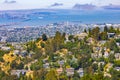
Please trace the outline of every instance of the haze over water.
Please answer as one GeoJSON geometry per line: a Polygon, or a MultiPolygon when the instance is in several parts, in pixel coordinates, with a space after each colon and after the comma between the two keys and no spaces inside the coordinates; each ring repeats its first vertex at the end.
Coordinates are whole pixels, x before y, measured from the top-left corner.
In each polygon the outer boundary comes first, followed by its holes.
{"type": "Polygon", "coordinates": [[[76,22],[88,24],[96,23],[100,24],[107,23],[120,23],[120,10],[61,10],[63,9],[59,10],[54,10],[56,9],[52,10],[54,9],[50,10],[31,10],[23,11],[25,10],[11,11],[4,11],[1,13],[0,20],[0,25],[7,24],[14,24],[14,26],[37,26],[44,25],[52,23],[61,22],[65,22],[67,21],[72,22],[76,22]]]}

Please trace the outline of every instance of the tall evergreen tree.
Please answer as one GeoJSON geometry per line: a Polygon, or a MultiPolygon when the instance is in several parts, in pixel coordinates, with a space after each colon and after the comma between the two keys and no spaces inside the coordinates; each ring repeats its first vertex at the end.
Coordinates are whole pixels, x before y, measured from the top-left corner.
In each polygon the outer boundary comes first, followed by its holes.
{"type": "Polygon", "coordinates": [[[43,41],[46,41],[48,39],[45,33],[44,35],[43,33],[42,37],[43,41]]]}

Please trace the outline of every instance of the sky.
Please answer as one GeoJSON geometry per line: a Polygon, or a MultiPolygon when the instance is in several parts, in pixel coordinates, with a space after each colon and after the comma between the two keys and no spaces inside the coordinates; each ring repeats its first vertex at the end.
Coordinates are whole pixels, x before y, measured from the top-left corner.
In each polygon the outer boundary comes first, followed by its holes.
{"type": "Polygon", "coordinates": [[[4,1],[6,0],[0,0],[0,10],[7,10],[22,9],[27,9],[42,8],[54,8],[52,7],[57,8],[72,8],[76,3],[81,4],[91,4],[99,6],[110,5],[108,4],[120,5],[120,0],[7,0],[7,2],[4,1]],[[53,4],[57,3],[57,5],[53,6],[50,5],[55,5],[53,4]],[[61,4],[63,5],[58,5],[61,4]]]}

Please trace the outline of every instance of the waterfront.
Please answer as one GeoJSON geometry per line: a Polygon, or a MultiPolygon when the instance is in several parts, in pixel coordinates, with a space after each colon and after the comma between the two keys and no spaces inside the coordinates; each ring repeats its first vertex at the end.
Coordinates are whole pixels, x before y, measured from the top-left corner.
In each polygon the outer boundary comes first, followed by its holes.
{"type": "Polygon", "coordinates": [[[41,25],[45,25],[58,22],[67,22],[65,21],[74,22],[88,24],[93,24],[94,22],[94,24],[98,23],[96,24],[111,23],[120,23],[120,10],[70,10],[72,9],[68,10],[60,10],[62,9],[58,10],[54,9],[50,10],[44,9],[37,9],[39,10],[35,9],[37,10],[21,10],[5,11],[1,11],[0,16],[0,23],[1,27],[2,25],[6,26],[15,27],[23,27],[28,26],[39,27],[41,25]]]}

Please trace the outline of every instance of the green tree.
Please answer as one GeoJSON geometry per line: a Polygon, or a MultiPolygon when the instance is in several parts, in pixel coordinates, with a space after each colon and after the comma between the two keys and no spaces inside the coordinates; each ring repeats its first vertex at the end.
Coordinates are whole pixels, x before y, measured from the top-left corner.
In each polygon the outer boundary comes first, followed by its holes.
{"type": "Polygon", "coordinates": [[[107,40],[108,38],[107,32],[101,32],[100,35],[100,39],[103,40],[107,40]]]}
{"type": "Polygon", "coordinates": [[[46,73],[45,69],[41,68],[43,69],[37,70],[39,71],[34,71],[33,76],[33,80],[45,80],[45,77],[46,73]]]}
{"type": "Polygon", "coordinates": [[[111,26],[108,31],[110,33],[115,33],[116,32],[114,28],[112,27],[114,26],[111,26]]]}
{"type": "Polygon", "coordinates": [[[46,34],[43,34],[42,36],[42,40],[45,41],[47,41],[48,38],[47,38],[46,34]]]}
{"type": "Polygon", "coordinates": [[[119,35],[120,33],[120,29],[118,28],[117,27],[116,34],[119,35]]]}
{"type": "Polygon", "coordinates": [[[45,80],[58,80],[57,72],[53,69],[51,69],[46,75],[46,76],[45,80]]]}
{"type": "Polygon", "coordinates": [[[106,25],[104,28],[104,32],[108,32],[108,27],[106,25]]]}
{"type": "Polygon", "coordinates": [[[0,69],[0,79],[2,79],[6,74],[0,69]]]}
{"type": "Polygon", "coordinates": [[[62,47],[64,43],[64,39],[63,35],[59,32],[57,31],[54,38],[52,42],[53,44],[54,51],[56,51],[62,48],[62,47]]]}
{"type": "Polygon", "coordinates": [[[77,71],[75,71],[73,76],[73,80],[79,80],[80,78],[80,77],[77,71]]]}
{"type": "Polygon", "coordinates": [[[98,27],[94,28],[92,30],[92,36],[95,40],[99,40],[99,38],[100,28],[98,27]]]}
{"type": "Polygon", "coordinates": [[[60,73],[59,80],[68,80],[68,78],[66,74],[62,73],[61,75],[60,73]]]}
{"type": "Polygon", "coordinates": [[[74,40],[74,36],[73,35],[69,35],[68,39],[71,41],[73,38],[74,40]]]}
{"type": "Polygon", "coordinates": [[[92,65],[92,67],[94,70],[94,72],[98,70],[98,63],[97,65],[96,63],[92,65]]]}
{"type": "Polygon", "coordinates": [[[119,67],[120,67],[120,60],[116,60],[115,62],[114,60],[114,66],[119,67]]]}
{"type": "Polygon", "coordinates": [[[91,37],[92,33],[92,32],[91,28],[88,29],[88,33],[89,35],[87,36],[91,37]]]}
{"type": "Polygon", "coordinates": [[[39,59],[36,63],[32,64],[30,68],[32,69],[30,70],[41,70],[39,69],[43,68],[43,63],[41,59],[39,59]]]}
{"type": "Polygon", "coordinates": [[[41,47],[44,48],[45,47],[45,43],[41,42],[41,47]]]}
{"type": "Polygon", "coordinates": [[[108,58],[109,62],[114,63],[115,58],[114,54],[110,54],[108,58]]]}
{"type": "Polygon", "coordinates": [[[113,39],[111,39],[111,40],[105,43],[105,47],[106,47],[112,50],[116,53],[120,52],[119,51],[119,49],[117,45],[115,40],[113,39]]]}
{"type": "Polygon", "coordinates": [[[87,31],[88,30],[84,29],[84,32],[87,33],[87,31]]]}
{"type": "Polygon", "coordinates": [[[111,80],[120,80],[120,71],[114,70],[113,67],[110,71],[111,76],[112,74],[111,80]]]}

